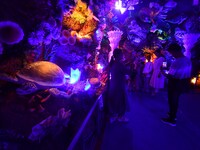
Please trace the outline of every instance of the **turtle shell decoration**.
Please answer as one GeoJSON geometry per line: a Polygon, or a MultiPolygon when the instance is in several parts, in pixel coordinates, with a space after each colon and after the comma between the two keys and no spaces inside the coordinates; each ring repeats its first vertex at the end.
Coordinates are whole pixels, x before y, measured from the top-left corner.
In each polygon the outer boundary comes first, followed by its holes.
{"type": "Polygon", "coordinates": [[[40,89],[46,89],[50,88],[63,86],[65,83],[65,79],[63,70],[57,65],[51,62],[45,61],[39,61],[29,64],[22,69],[18,72],[17,71],[17,76],[19,83],[22,83],[22,88],[18,88],[17,91],[18,94],[23,95],[32,93],[40,89]]]}

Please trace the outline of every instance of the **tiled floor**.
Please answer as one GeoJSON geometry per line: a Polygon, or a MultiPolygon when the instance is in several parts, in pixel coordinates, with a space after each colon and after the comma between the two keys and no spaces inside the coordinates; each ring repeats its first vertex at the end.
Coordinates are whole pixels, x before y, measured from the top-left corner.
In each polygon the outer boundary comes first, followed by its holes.
{"type": "Polygon", "coordinates": [[[112,123],[107,123],[101,147],[101,150],[200,150],[200,92],[191,91],[190,93],[182,95],[180,99],[180,104],[177,117],[177,126],[173,127],[162,123],[160,119],[163,117],[165,117],[168,110],[167,99],[167,91],[162,91],[157,95],[153,97],[147,94],[141,93],[129,93],[130,110],[127,114],[130,120],[129,123],[122,123],[116,122],[112,123]]]}

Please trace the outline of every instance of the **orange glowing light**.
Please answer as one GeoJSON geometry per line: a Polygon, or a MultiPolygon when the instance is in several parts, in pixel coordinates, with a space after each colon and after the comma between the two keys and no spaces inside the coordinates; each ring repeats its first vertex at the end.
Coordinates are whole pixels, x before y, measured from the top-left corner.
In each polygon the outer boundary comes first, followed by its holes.
{"type": "Polygon", "coordinates": [[[191,83],[195,85],[197,81],[197,79],[198,78],[194,77],[191,79],[191,83]]]}

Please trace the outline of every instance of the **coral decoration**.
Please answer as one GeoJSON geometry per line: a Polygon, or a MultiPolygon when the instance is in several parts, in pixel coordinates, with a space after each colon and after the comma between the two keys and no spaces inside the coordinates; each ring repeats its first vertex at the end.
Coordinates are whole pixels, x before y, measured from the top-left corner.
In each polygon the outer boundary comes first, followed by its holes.
{"type": "Polygon", "coordinates": [[[156,51],[147,47],[144,47],[143,49],[143,53],[146,54],[147,54],[151,55],[156,51]]]}
{"type": "Polygon", "coordinates": [[[62,35],[59,39],[59,43],[62,45],[66,45],[69,44],[70,45],[74,45],[76,42],[76,36],[75,32],[72,36],[70,32],[71,31],[66,30],[64,30],[62,31],[62,35]]]}
{"type": "Polygon", "coordinates": [[[74,45],[76,42],[76,37],[74,36],[75,37],[71,36],[68,38],[68,44],[70,45],[74,45]]]}
{"type": "Polygon", "coordinates": [[[0,41],[7,44],[14,44],[18,43],[23,39],[24,35],[23,29],[16,23],[15,22],[7,21],[4,21],[0,22],[0,41]]]}
{"type": "Polygon", "coordinates": [[[139,11],[139,15],[140,19],[144,22],[150,23],[152,20],[152,18],[151,13],[152,15],[151,10],[152,9],[145,7],[143,8],[139,11]]]}
{"type": "Polygon", "coordinates": [[[119,30],[115,30],[113,31],[109,31],[108,34],[109,39],[111,48],[113,51],[116,47],[117,48],[118,45],[120,40],[121,40],[121,36],[123,33],[123,32],[119,30]]]}
{"type": "Polygon", "coordinates": [[[76,31],[80,30],[89,17],[92,19],[91,15],[92,16],[93,16],[92,12],[87,8],[87,4],[82,2],[83,1],[79,0],[78,1],[75,7],[75,8],[72,9],[72,14],[68,12],[64,14],[63,22],[64,26],[65,26],[71,29],[76,31]]]}
{"type": "Polygon", "coordinates": [[[109,53],[109,57],[108,55],[109,61],[110,61],[113,54],[114,49],[118,47],[119,41],[121,40],[121,36],[123,33],[123,32],[119,30],[115,30],[113,31],[109,31],[108,34],[108,38],[110,42],[111,51],[109,53]]]}
{"type": "Polygon", "coordinates": [[[31,46],[36,46],[44,44],[45,45],[50,45],[50,44],[54,38],[55,40],[59,39],[60,35],[60,31],[61,29],[59,25],[60,24],[57,24],[55,19],[51,17],[49,18],[45,21],[41,22],[41,24],[40,24],[38,29],[36,29],[36,31],[31,33],[28,38],[28,41],[31,46]]]}
{"type": "Polygon", "coordinates": [[[29,136],[28,139],[31,141],[39,141],[43,139],[46,136],[54,135],[59,132],[62,128],[67,126],[71,116],[71,110],[65,110],[65,108],[60,108],[62,109],[59,109],[56,116],[50,116],[45,119],[39,123],[32,127],[32,131],[29,136]],[[52,130],[53,128],[57,130],[52,130]]]}
{"type": "Polygon", "coordinates": [[[95,19],[91,19],[86,22],[85,23],[83,27],[80,31],[79,34],[82,35],[90,34],[95,30],[97,25],[97,21],[95,19]]]}
{"type": "Polygon", "coordinates": [[[59,39],[59,43],[62,45],[67,45],[68,43],[68,39],[63,36],[64,37],[60,37],[59,39]]]}
{"type": "Polygon", "coordinates": [[[93,34],[93,31],[96,29],[98,20],[93,14],[91,10],[86,6],[88,5],[80,0],[78,0],[75,7],[68,12],[64,13],[63,22],[63,26],[68,27],[66,28],[73,30],[71,31],[76,31],[76,34],[79,39],[85,36],[86,35],[88,35],[90,39],[91,34],[93,34]]]}
{"type": "Polygon", "coordinates": [[[70,32],[67,30],[63,30],[62,32],[62,36],[66,37],[67,38],[71,36],[70,32]]]}

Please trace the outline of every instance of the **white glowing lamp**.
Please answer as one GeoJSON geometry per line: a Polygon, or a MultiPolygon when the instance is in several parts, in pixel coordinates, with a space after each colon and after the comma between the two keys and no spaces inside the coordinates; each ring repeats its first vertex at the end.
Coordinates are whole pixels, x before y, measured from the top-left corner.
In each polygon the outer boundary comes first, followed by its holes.
{"type": "Polygon", "coordinates": [[[128,10],[134,10],[135,9],[134,6],[130,5],[132,6],[128,7],[128,10]]]}
{"type": "Polygon", "coordinates": [[[97,66],[96,66],[98,71],[99,71],[101,74],[103,70],[103,66],[101,64],[97,64],[97,66]]]}
{"type": "Polygon", "coordinates": [[[119,0],[117,1],[116,1],[115,5],[115,9],[120,10],[121,14],[123,14],[126,10],[128,8],[123,8],[122,6],[122,2],[123,1],[119,0]]]}
{"type": "Polygon", "coordinates": [[[75,69],[71,68],[70,81],[69,82],[70,84],[74,84],[78,82],[80,78],[81,74],[80,70],[78,68],[74,70],[75,69]]]}

